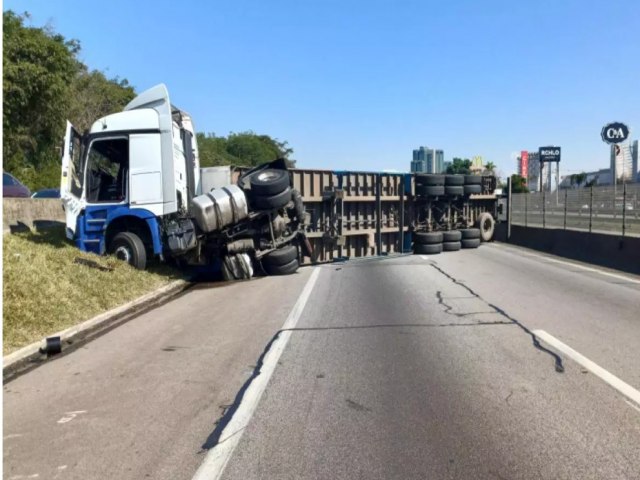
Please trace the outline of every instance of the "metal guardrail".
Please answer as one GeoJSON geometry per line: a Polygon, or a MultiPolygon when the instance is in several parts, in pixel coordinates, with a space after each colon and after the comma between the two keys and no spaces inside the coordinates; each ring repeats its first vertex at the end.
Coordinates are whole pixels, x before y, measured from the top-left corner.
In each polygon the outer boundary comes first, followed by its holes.
{"type": "Polygon", "coordinates": [[[512,194],[511,217],[511,224],[517,225],[557,229],[563,229],[629,236],[640,236],[640,184],[625,184],[616,186],[593,186],[586,188],[570,189],[551,192],[538,192],[522,194],[512,194]]]}

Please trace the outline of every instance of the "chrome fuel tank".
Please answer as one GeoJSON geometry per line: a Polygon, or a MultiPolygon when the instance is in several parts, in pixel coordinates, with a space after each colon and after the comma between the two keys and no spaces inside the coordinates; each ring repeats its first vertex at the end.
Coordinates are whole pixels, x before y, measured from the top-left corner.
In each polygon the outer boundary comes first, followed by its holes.
{"type": "Polygon", "coordinates": [[[207,233],[222,229],[228,226],[239,222],[248,217],[248,212],[247,201],[244,193],[237,185],[228,185],[222,188],[214,189],[207,193],[199,196],[192,199],[192,212],[197,224],[203,231],[207,233]]]}

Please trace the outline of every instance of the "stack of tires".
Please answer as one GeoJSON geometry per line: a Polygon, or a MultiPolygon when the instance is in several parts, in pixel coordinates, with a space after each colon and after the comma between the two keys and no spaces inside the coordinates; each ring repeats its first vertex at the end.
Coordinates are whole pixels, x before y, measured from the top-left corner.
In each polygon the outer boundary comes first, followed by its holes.
{"type": "Polygon", "coordinates": [[[279,209],[284,207],[291,201],[292,195],[292,190],[290,184],[290,176],[288,171],[275,169],[267,169],[252,176],[250,180],[251,188],[249,194],[251,205],[257,210],[266,210],[279,209]]]}
{"type": "MultiPolygon", "coordinates": [[[[250,201],[255,210],[268,210],[285,208],[292,200],[292,191],[289,171],[274,169],[267,169],[252,176],[250,180],[250,201]]],[[[294,245],[288,244],[264,256],[261,261],[264,271],[269,275],[285,275],[295,273],[299,267],[299,261],[298,248],[294,245]]]]}
{"type": "Polygon", "coordinates": [[[448,196],[462,196],[464,193],[464,175],[445,175],[445,194],[448,196]]]}
{"type": "Polygon", "coordinates": [[[421,197],[429,197],[427,198],[439,197],[445,195],[445,175],[421,174],[417,174],[415,178],[415,195],[421,197]]]}
{"type": "Polygon", "coordinates": [[[477,248],[480,244],[480,230],[476,228],[470,228],[466,229],[439,232],[413,232],[413,250],[415,254],[433,255],[443,252],[457,251],[463,248],[477,248]]]}
{"type": "Polygon", "coordinates": [[[482,175],[464,175],[464,184],[463,189],[464,191],[464,195],[478,194],[482,193],[482,175]]]}

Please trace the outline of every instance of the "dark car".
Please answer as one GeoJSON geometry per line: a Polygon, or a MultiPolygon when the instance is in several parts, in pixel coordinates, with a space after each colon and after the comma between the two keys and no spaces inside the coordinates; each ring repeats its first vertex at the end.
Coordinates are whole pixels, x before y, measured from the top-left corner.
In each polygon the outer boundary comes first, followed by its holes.
{"type": "Polygon", "coordinates": [[[60,198],[60,190],[56,188],[50,188],[48,189],[44,189],[36,191],[31,197],[33,198],[37,198],[41,199],[46,198],[60,198]]]}
{"type": "Polygon", "coordinates": [[[3,197],[17,197],[26,198],[30,197],[31,193],[29,189],[18,180],[9,173],[3,172],[3,197]]]}

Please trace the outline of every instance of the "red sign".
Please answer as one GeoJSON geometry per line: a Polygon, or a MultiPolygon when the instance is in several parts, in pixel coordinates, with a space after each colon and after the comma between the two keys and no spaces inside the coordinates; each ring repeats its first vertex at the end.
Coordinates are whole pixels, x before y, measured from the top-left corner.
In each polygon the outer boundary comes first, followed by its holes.
{"type": "Polygon", "coordinates": [[[521,151],[521,176],[525,178],[528,178],[528,151],[521,151]]]}

